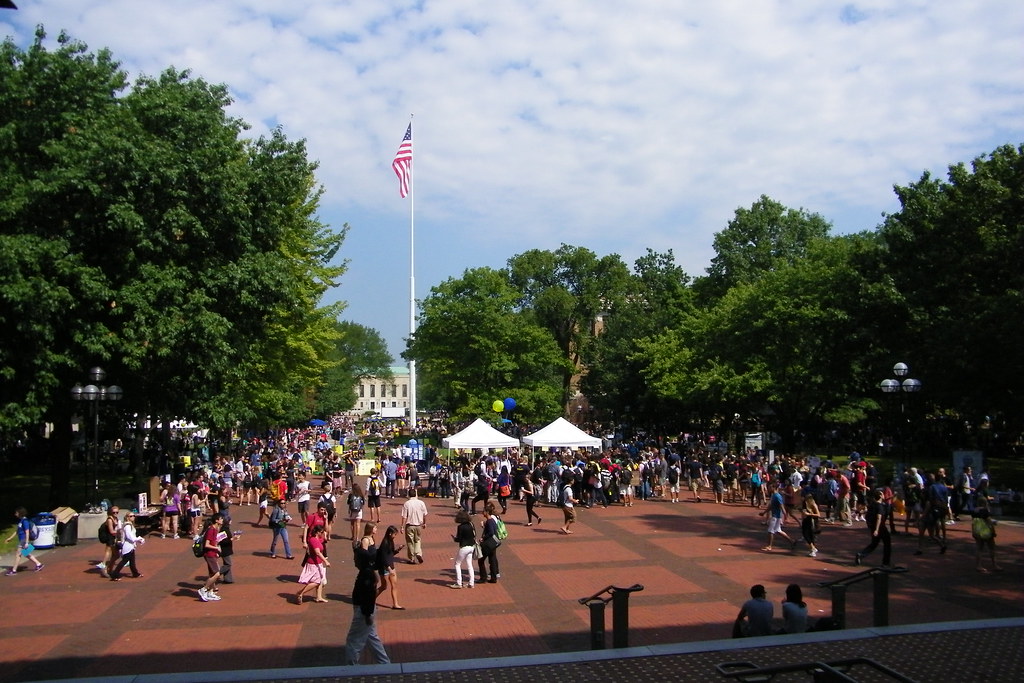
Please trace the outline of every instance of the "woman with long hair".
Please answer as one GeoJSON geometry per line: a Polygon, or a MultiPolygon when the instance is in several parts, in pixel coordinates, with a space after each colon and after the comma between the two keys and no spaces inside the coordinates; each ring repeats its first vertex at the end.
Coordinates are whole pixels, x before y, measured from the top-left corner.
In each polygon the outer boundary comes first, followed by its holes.
{"type": "Polygon", "coordinates": [[[542,521],[540,516],[535,512],[536,496],[535,486],[531,476],[525,476],[522,482],[521,491],[524,497],[526,507],[527,519],[525,526],[532,526],[534,516],[538,524],[542,521]]]}
{"type": "Polygon", "coordinates": [[[786,597],[782,602],[782,608],[784,625],[783,632],[788,634],[795,633],[805,633],[807,629],[807,607],[802,597],[802,590],[798,584],[789,584],[786,589],[786,597]]]}
{"type": "Polygon", "coordinates": [[[405,610],[403,606],[399,605],[398,594],[398,579],[395,567],[394,557],[404,546],[395,546],[395,536],[398,532],[398,527],[389,524],[377,551],[377,570],[380,577],[380,584],[377,591],[378,598],[389,587],[393,610],[405,610]]]}
{"type": "Polygon", "coordinates": [[[815,500],[813,491],[807,490],[803,496],[803,501],[801,509],[802,514],[801,529],[802,535],[810,550],[809,557],[816,557],[818,550],[815,543],[815,536],[818,532],[820,521],[820,510],[815,500]]]}
{"type": "Polygon", "coordinates": [[[511,486],[512,480],[507,466],[502,466],[497,478],[497,482],[498,500],[502,510],[502,515],[507,514],[507,501],[511,494],[511,486]]]}
{"type": "Polygon", "coordinates": [[[497,551],[501,541],[497,537],[496,507],[492,500],[485,504],[483,513],[484,517],[481,523],[482,532],[480,545],[483,555],[478,561],[478,566],[481,582],[497,583],[500,573],[497,551]],[[489,565],[490,577],[485,569],[485,563],[489,565]]]}
{"type": "Polygon", "coordinates": [[[474,548],[476,544],[475,531],[469,513],[461,508],[455,515],[455,521],[457,525],[456,533],[452,538],[459,545],[455,560],[456,582],[449,586],[454,589],[460,589],[467,585],[471,588],[475,586],[475,579],[473,565],[474,548]],[[462,569],[464,563],[468,572],[468,584],[463,584],[462,569]]]}

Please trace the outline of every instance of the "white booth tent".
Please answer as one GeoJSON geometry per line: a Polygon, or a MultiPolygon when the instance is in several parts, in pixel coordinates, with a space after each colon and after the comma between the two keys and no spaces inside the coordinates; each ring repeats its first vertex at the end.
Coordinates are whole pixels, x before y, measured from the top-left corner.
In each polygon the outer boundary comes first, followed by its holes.
{"type": "Polygon", "coordinates": [[[519,447],[520,443],[518,439],[506,435],[489,425],[478,417],[474,422],[464,429],[442,440],[442,447],[453,449],[481,449],[519,447]]]}
{"type": "Polygon", "coordinates": [[[547,426],[534,433],[523,438],[523,442],[536,448],[549,447],[558,447],[579,448],[590,447],[599,448],[603,445],[601,438],[591,436],[563,418],[559,417],[547,426]]]}

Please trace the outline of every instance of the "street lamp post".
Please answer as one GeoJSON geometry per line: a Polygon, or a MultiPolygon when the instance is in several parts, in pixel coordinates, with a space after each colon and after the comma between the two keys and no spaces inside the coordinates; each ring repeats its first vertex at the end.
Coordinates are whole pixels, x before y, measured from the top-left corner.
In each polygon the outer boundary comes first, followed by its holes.
{"type": "Polygon", "coordinates": [[[900,428],[898,429],[901,449],[908,460],[905,464],[909,464],[909,456],[902,435],[902,426],[905,421],[905,404],[903,398],[903,393],[916,393],[921,390],[922,384],[919,380],[907,377],[910,368],[903,362],[897,362],[893,367],[893,373],[897,378],[889,378],[881,381],[879,387],[885,394],[900,394],[900,428]]]}
{"type": "Polygon", "coordinates": [[[101,367],[92,367],[89,372],[90,383],[84,386],[77,382],[71,390],[72,399],[76,401],[84,401],[88,403],[93,430],[92,449],[94,503],[99,503],[98,460],[99,437],[98,422],[99,413],[98,406],[99,402],[106,401],[119,401],[123,396],[123,390],[117,385],[104,386],[100,384],[106,377],[106,373],[101,367]]]}

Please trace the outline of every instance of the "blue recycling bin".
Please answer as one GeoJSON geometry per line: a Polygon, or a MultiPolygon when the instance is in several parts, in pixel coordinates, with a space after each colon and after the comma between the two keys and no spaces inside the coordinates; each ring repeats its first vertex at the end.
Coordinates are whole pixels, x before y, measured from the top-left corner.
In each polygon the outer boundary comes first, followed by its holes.
{"type": "Polygon", "coordinates": [[[48,513],[40,513],[32,518],[32,522],[36,525],[37,531],[37,539],[31,542],[37,549],[44,549],[53,548],[56,544],[56,535],[57,521],[55,515],[48,513]]]}

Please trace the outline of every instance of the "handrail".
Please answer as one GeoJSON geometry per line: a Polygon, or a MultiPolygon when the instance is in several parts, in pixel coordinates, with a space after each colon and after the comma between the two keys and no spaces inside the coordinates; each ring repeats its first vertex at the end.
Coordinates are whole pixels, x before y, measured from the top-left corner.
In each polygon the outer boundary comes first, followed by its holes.
{"type": "Polygon", "coordinates": [[[878,574],[888,574],[905,573],[909,570],[905,567],[892,567],[890,568],[877,567],[864,570],[832,581],[820,582],[816,585],[820,587],[845,586],[849,586],[872,577],[878,574]]]}
{"type": "Polygon", "coordinates": [[[847,672],[853,666],[863,664],[901,683],[915,683],[914,679],[908,677],[870,658],[862,657],[853,658],[826,662],[822,661],[806,662],[795,664],[758,667],[750,662],[727,662],[716,665],[716,669],[721,676],[742,681],[770,681],[776,674],[796,672],[812,673],[815,681],[844,682],[856,683],[856,679],[852,678],[847,672]]]}
{"type": "Polygon", "coordinates": [[[629,593],[641,591],[645,588],[639,584],[635,584],[630,587],[621,587],[610,585],[591,596],[578,599],[579,603],[584,605],[594,600],[600,600],[606,603],[612,599],[613,595],[612,591],[625,592],[629,593]],[[605,593],[609,593],[609,598],[604,598],[599,597],[605,593]]]}
{"type": "Polygon", "coordinates": [[[586,605],[590,609],[591,625],[591,649],[604,649],[605,630],[604,623],[604,611],[608,602],[613,602],[613,647],[618,648],[628,647],[628,638],[629,624],[628,613],[629,597],[631,593],[644,590],[643,584],[635,584],[630,587],[621,587],[610,585],[594,594],[578,600],[580,604],[586,605]],[[605,593],[610,595],[606,598],[602,597],[605,593]]]}

